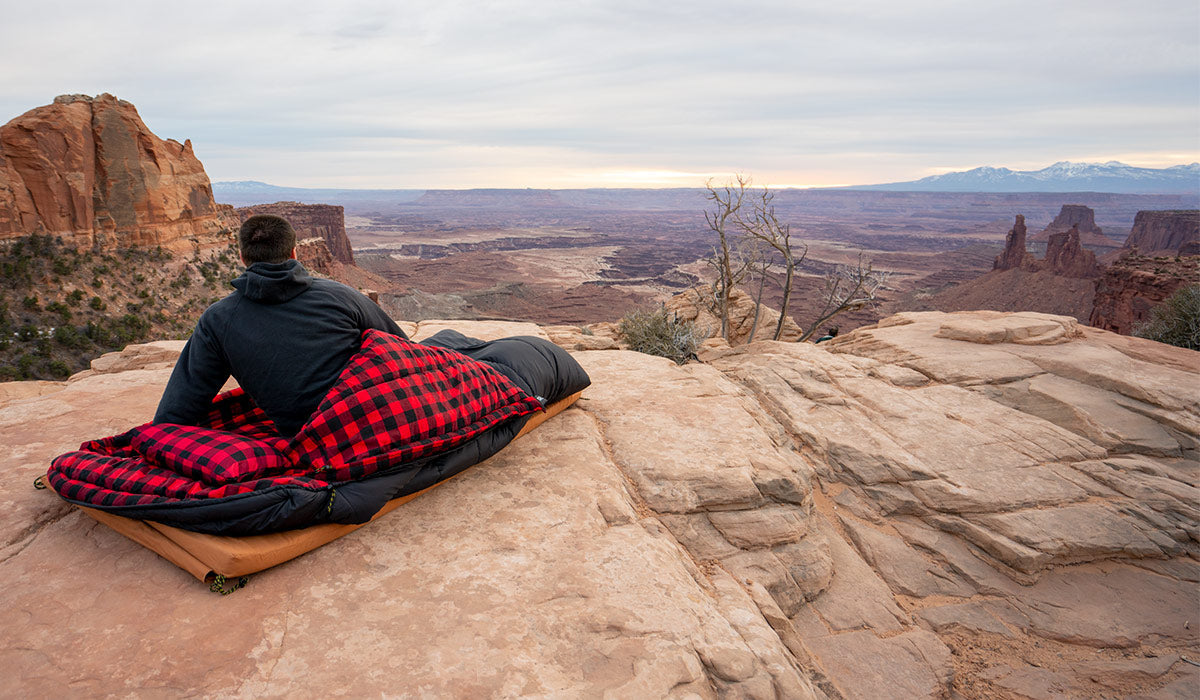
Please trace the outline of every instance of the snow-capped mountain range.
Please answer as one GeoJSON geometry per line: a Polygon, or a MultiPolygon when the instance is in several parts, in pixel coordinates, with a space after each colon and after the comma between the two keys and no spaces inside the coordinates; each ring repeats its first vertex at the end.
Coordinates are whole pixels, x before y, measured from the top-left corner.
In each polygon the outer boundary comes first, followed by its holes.
{"type": "Polygon", "coordinates": [[[980,167],[965,171],[932,176],[913,181],[853,187],[849,189],[915,191],[970,192],[1097,192],[1120,193],[1200,193],[1200,162],[1159,169],[1134,167],[1117,161],[1102,163],[1080,163],[1061,161],[1043,169],[1032,171],[1016,171],[1001,167],[980,167]]]}

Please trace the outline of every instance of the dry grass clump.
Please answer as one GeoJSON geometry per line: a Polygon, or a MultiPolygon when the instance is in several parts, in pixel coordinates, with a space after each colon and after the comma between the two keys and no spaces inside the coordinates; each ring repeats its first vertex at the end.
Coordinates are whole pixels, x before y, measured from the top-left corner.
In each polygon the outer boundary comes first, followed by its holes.
{"type": "Polygon", "coordinates": [[[656,310],[638,310],[624,316],[619,322],[618,333],[630,350],[668,358],[681,365],[696,357],[696,350],[702,339],[692,322],[679,320],[677,316],[660,307],[656,310]]]}

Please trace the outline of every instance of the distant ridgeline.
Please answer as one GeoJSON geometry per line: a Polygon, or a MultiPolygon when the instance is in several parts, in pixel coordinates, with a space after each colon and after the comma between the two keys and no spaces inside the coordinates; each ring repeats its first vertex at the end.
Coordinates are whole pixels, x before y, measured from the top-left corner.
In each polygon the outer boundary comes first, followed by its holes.
{"type": "Polygon", "coordinates": [[[855,186],[849,189],[939,192],[1092,192],[1142,194],[1183,194],[1200,195],[1200,162],[1160,169],[1134,167],[1115,161],[1104,163],[1076,163],[1061,161],[1038,171],[1014,171],[1006,168],[984,167],[932,176],[913,181],[863,186],[855,186]]]}

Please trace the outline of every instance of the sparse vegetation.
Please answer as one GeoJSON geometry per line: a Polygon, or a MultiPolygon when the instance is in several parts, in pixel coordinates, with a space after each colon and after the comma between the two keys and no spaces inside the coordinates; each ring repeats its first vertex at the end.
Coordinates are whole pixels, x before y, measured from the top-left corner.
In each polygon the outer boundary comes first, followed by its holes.
{"type": "Polygon", "coordinates": [[[1192,350],[1200,350],[1200,285],[1193,284],[1181,287],[1161,304],[1151,310],[1151,319],[1134,330],[1132,335],[1192,350]]]}
{"type": "Polygon", "coordinates": [[[152,338],[186,338],[200,311],[219,296],[221,286],[239,273],[232,249],[208,251],[185,258],[159,248],[128,248],[106,253],[73,250],[54,237],[41,233],[0,243],[0,381],[35,379],[62,379],[86,367],[95,356],[152,338]],[[203,287],[189,284],[197,273],[207,281],[203,287]],[[171,280],[186,279],[186,283],[172,287],[171,280]]]}
{"type": "MultiPolygon", "coordinates": [[[[710,180],[705,186],[714,209],[705,212],[706,221],[719,240],[709,263],[717,274],[710,288],[709,310],[720,319],[720,335],[727,340],[731,339],[729,311],[734,288],[748,284],[755,303],[755,313],[748,339],[755,339],[767,283],[778,284],[781,292],[780,315],[771,338],[781,340],[789,312],[795,278],[807,257],[808,245],[792,240],[790,225],[778,218],[773,203],[774,195],[767,187],[753,191],[749,177],[738,175],[726,185],[715,187],[710,180]],[[777,269],[782,271],[782,280],[778,279],[777,269]]],[[[873,269],[872,263],[860,252],[856,265],[841,265],[825,273],[822,305],[816,316],[803,331],[799,341],[807,340],[822,326],[842,312],[860,309],[875,303],[877,295],[886,283],[887,273],[873,269]]]]}
{"type": "Polygon", "coordinates": [[[675,315],[661,307],[656,310],[639,310],[628,314],[619,321],[618,333],[631,350],[668,358],[681,365],[694,358],[701,339],[691,322],[679,320],[675,315]]]}

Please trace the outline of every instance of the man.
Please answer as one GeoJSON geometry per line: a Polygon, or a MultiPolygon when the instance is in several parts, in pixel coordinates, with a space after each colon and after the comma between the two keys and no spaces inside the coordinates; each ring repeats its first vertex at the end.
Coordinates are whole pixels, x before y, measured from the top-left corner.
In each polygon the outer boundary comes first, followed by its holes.
{"type": "Polygon", "coordinates": [[[311,277],[295,257],[296,233],[285,219],[272,215],[254,215],[241,226],[238,237],[245,273],[232,282],[236,291],[208,308],[201,316],[174,369],[154,417],[154,422],[196,425],[206,416],[213,398],[231,374],[275,424],[279,433],[290,438],[306,423],[359,346],[362,331],[372,328],[406,338],[400,328],[373,302],[357,291],[340,283],[311,277]]]}

